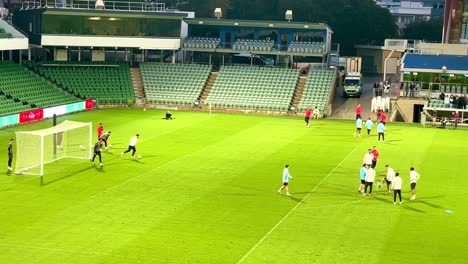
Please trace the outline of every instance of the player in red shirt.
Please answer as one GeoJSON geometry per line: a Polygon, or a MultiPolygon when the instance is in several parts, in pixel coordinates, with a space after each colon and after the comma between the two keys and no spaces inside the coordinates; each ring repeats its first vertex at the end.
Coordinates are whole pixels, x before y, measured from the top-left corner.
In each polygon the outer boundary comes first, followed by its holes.
{"type": "Polygon", "coordinates": [[[458,111],[457,111],[453,113],[454,123],[454,127],[457,128],[458,126],[458,124],[460,116],[458,111]]]}
{"type": "Polygon", "coordinates": [[[387,117],[383,111],[382,111],[380,115],[380,120],[385,126],[386,124],[387,117]]]}
{"type": "Polygon", "coordinates": [[[356,119],[357,120],[359,118],[363,119],[361,117],[362,112],[362,108],[360,104],[358,104],[355,109],[356,119]]]}
{"type": "Polygon", "coordinates": [[[309,108],[307,108],[305,112],[305,117],[306,127],[310,127],[309,121],[312,113],[312,110],[309,108]]]}
{"type": "Polygon", "coordinates": [[[98,128],[97,126],[97,131],[98,139],[102,136],[104,128],[103,127],[102,123],[99,123],[98,128]]]}
{"type": "Polygon", "coordinates": [[[371,167],[374,168],[376,167],[377,161],[379,156],[379,152],[377,151],[376,146],[373,146],[373,147],[370,153],[371,153],[373,157],[372,162],[372,163],[371,167]]]}

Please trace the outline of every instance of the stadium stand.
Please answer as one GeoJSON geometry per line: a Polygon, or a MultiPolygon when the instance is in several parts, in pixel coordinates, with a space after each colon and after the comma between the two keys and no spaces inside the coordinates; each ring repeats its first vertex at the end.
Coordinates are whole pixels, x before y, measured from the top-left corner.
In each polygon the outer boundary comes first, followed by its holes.
{"type": "Polygon", "coordinates": [[[12,34],[10,33],[8,33],[5,31],[6,30],[0,27],[0,39],[3,38],[12,38],[12,34]]]}
{"type": "Polygon", "coordinates": [[[233,44],[233,48],[234,50],[247,51],[270,51],[272,50],[274,45],[274,41],[272,40],[257,40],[243,39],[239,39],[234,43],[233,44]]]}
{"type": "Polygon", "coordinates": [[[282,68],[256,67],[239,66],[223,66],[220,71],[212,89],[206,100],[215,107],[225,108],[248,109],[276,111],[287,111],[289,107],[299,76],[299,71],[282,68]]]}
{"type": "Polygon", "coordinates": [[[72,94],[83,99],[87,99],[91,98],[96,99],[99,104],[127,104],[129,100],[134,100],[134,94],[130,71],[128,64],[124,62],[120,63],[110,62],[61,62],[56,61],[52,62],[46,62],[39,64],[32,62],[27,62],[27,65],[39,74],[43,76],[72,94]]]}
{"type": "Polygon", "coordinates": [[[327,103],[331,88],[334,75],[334,70],[314,70],[309,71],[308,76],[300,102],[298,106],[298,110],[302,111],[309,107],[314,109],[315,105],[323,114],[327,103]]]}
{"type": "Polygon", "coordinates": [[[304,42],[292,41],[288,48],[289,53],[290,52],[310,53],[322,53],[324,49],[324,43],[322,42],[304,42]]]}
{"type": "Polygon", "coordinates": [[[221,41],[219,38],[212,38],[194,37],[190,37],[192,38],[188,38],[184,41],[183,46],[187,48],[206,48],[213,49],[218,47],[221,41]]]}
{"type": "Polygon", "coordinates": [[[163,104],[173,104],[192,105],[199,97],[212,69],[210,65],[186,64],[176,64],[154,63],[143,63],[141,66],[141,71],[147,102],[163,104]]]}
{"type": "Polygon", "coordinates": [[[444,108],[444,102],[443,100],[435,99],[431,99],[429,102],[428,106],[430,107],[437,108],[444,108]]]}
{"type": "Polygon", "coordinates": [[[2,61],[0,64],[0,94],[4,96],[8,99],[12,99],[16,102],[20,102],[25,105],[29,105],[29,108],[43,107],[61,104],[75,102],[79,100],[77,98],[58,89],[43,79],[35,75],[20,65],[10,61],[2,61]]]}
{"type": "Polygon", "coordinates": [[[24,105],[24,104],[20,102],[16,102],[12,99],[7,99],[4,95],[0,95],[0,115],[4,115],[4,114],[20,112],[25,111],[31,109],[31,105],[24,105]]]}

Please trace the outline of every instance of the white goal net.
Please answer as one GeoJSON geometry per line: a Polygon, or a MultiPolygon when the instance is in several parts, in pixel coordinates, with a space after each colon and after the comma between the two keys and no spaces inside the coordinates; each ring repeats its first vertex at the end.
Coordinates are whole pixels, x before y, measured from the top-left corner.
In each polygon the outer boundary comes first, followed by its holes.
{"type": "Polygon", "coordinates": [[[92,143],[92,123],[84,123],[67,120],[53,127],[45,129],[33,131],[20,131],[16,132],[16,140],[17,148],[15,173],[33,175],[44,175],[44,165],[64,158],[87,159],[91,159],[92,143]]]}

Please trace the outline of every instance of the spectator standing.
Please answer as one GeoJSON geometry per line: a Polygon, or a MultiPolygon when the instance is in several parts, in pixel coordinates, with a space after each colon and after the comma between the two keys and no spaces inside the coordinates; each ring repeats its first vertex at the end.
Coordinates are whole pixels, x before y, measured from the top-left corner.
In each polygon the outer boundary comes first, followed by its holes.
{"type": "Polygon", "coordinates": [[[416,87],[414,83],[412,82],[411,81],[410,88],[410,97],[414,97],[415,95],[415,91],[416,87]]]}
{"type": "Polygon", "coordinates": [[[355,109],[356,119],[361,118],[362,110],[362,106],[359,104],[358,104],[355,109]]]}
{"type": "Polygon", "coordinates": [[[450,97],[449,95],[445,95],[444,100],[444,106],[445,108],[449,108],[450,106],[450,97]]]}

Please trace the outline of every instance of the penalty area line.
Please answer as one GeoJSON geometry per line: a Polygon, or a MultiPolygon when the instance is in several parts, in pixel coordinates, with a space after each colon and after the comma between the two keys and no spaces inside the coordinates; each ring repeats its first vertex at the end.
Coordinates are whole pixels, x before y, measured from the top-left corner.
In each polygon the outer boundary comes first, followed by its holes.
{"type": "Polygon", "coordinates": [[[362,142],[356,146],[336,167],[319,182],[304,198],[300,201],[284,216],[258,241],[237,263],[238,264],[242,263],[249,255],[273,233],[297,208],[314,192],[318,189],[318,187],[322,185],[322,183],[326,181],[343,163],[346,160],[355,152],[362,143],[362,142]]]}

